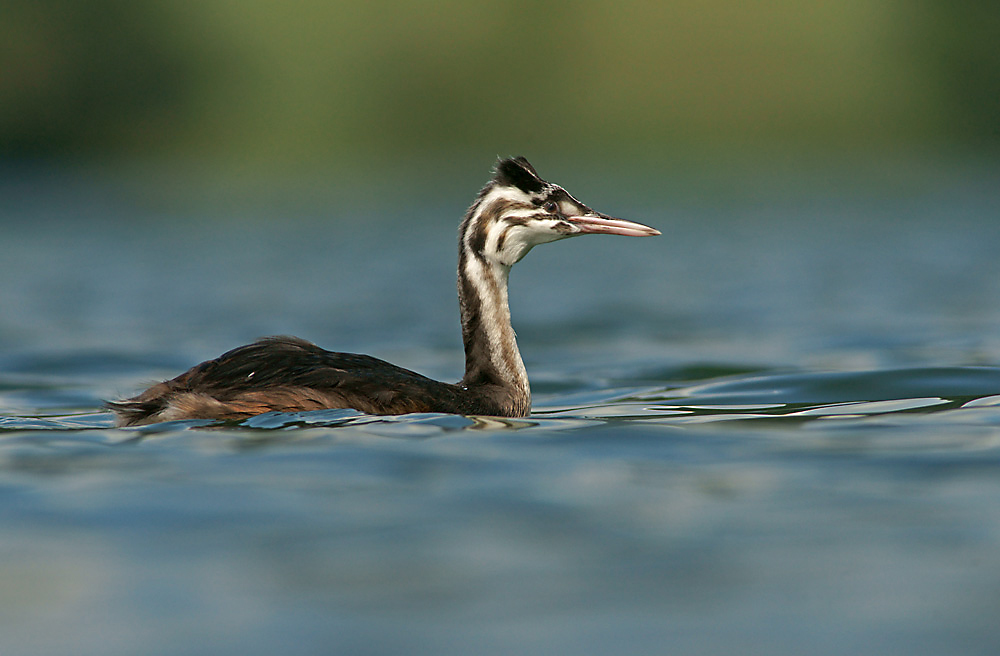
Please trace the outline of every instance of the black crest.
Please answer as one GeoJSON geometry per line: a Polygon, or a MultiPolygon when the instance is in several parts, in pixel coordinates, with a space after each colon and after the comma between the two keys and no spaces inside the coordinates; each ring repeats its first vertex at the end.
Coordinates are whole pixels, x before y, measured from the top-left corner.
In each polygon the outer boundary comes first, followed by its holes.
{"type": "Polygon", "coordinates": [[[527,193],[537,193],[542,191],[546,183],[538,175],[530,163],[523,157],[501,159],[497,164],[493,181],[502,186],[513,186],[527,193]]]}

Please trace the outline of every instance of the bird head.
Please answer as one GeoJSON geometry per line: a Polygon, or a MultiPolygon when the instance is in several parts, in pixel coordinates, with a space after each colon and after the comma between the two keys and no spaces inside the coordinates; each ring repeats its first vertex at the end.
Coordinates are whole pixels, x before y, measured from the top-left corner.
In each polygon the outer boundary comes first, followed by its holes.
{"type": "Polygon", "coordinates": [[[585,234],[607,234],[629,236],[655,236],[661,233],[645,225],[608,216],[592,209],[575,198],[560,186],[541,179],[530,163],[523,157],[501,159],[496,166],[493,178],[483,189],[468,212],[462,226],[462,247],[475,256],[506,266],[511,266],[520,260],[536,245],[585,234]]]}

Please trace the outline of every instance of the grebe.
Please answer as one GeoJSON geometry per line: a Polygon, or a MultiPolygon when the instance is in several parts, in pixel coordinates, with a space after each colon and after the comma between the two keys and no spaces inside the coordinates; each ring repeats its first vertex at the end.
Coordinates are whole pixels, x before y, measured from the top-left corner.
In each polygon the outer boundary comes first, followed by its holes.
{"type": "Polygon", "coordinates": [[[155,385],[138,396],[106,404],[116,413],[118,426],[133,426],[180,419],[242,419],[271,411],[295,412],[331,408],[352,408],[369,414],[397,414],[427,412],[523,418],[531,411],[530,387],[510,321],[507,290],[509,269],[536,245],[585,234],[653,236],[660,232],[641,224],[609,217],[583,204],[558,185],[544,181],[524,157],[499,160],[492,177],[469,208],[459,229],[458,291],[466,364],[464,378],[457,384],[439,382],[370,356],[330,352],[302,339],[283,336],[265,338],[202,363],[175,378],[155,385]]]}

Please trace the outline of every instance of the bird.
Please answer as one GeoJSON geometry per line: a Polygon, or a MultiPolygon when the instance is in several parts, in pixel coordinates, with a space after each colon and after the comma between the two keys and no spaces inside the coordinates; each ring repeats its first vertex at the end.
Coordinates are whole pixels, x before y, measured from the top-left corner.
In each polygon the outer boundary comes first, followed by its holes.
{"type": "Polygon", "coordinates": [[[411,413],[442,413],[471,416],[526,417],[531,411],[531,395],[528,377],[516,342],[508,304],[509,270],[537,245],[587,234],[654,236],[662,233],[650,226],[605,215],[588,207],[560,186],[543,180],[525,157],[499,158],[487,184],[481,189],[459,225],[458,293],[465,358],[465,376],[457,383],[440,382],[371,356],[329,351],[303,339],[286,336],[269,336],[197,365],[173,379],[155,384],[136,396],[106,403],[121,428],[185,419],[242,420],[268,412],[298,412],[337,408],[377,415],[395,415],[411,413]]]}

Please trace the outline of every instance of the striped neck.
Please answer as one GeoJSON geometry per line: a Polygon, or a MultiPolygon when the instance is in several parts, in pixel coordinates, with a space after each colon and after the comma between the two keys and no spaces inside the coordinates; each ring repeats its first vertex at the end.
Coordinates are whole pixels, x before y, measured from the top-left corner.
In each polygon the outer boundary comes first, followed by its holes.
{"type": "Polygon", "coordinates": [[[458,283],[462,330],[466,357],[466,371],[460,385],[471,391],[481,391],[484,402],[500,405],[489,412],[502,409],[510,416],[526,416],[530,410],[531,399],[527,374],[519,352],[511,322],[508,301],[508,275],[511,267],[491,260],[466,248],[463,240],[460,249],[458,283]]]}

